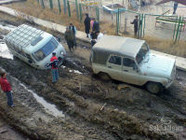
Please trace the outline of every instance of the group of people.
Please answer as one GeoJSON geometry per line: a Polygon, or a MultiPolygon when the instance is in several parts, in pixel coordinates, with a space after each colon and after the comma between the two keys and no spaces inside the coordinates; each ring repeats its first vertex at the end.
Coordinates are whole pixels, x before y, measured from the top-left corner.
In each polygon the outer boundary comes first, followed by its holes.
{"type": "Polygon", "coordinates": [[[100,31],[100,26],[98,20],[97,22],[95,18],[90,18],[88,14],[84,14],[86,15],[86,17],[84,21],[85,28],[85,32],[87,36],[87,38],[90,38],[91,40],[91,46],[95,46],[94,45],[103,35],[100,31]]]}

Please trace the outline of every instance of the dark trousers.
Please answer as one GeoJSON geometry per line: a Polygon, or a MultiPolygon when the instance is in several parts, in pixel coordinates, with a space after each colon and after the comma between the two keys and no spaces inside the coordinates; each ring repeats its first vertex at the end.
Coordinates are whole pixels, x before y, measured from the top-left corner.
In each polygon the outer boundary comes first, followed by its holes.
{"type": "Polygon", "coordinates": [[[67,44],[70,51],[72,51],[72,50],[74,46],[74,41],[67,41],[67,44]]]}
{"type": "Polygon", "coordinates": [[[13,99],[12,92],[10,90],[9,92],[5,92],[7,97],[7,102],[8,106],[12,106],[13,104],[13,99]]]}
{"type": "Polygon", "coordinates": [[[134,28],[134,32],[135,36],[137,36],[138,30],[138,28],[134,28]]]}

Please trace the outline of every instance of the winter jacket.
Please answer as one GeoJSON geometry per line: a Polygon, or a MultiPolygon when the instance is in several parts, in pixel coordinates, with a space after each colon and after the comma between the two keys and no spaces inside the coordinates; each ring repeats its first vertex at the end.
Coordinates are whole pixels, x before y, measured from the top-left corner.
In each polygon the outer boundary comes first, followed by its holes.
{"type": "Polygon", "coordinates": [[[65,32],[65,40],[68,42],[74,42],[74,35],[72,30],[69,30],[65,32]]]}
{"type": "Polygon", "coordinates": [[[96,20],[93,25],[93,31],[99,31],[99,24],[96,20]]]}
{"type": "Polygon", "coordinates": [[[1,76],[0,81],[1,89],[5,92],[10,92],[12,90],[10,84],[6,78],[2,78],[1,76]]]}
{"type": "Polygon", "coordinates": [[[91,19],[88,17],[86,17],[84,21],[85,29],[85,33],[87,33],[88,35],[90,28],[90,23],[91,19]]]}
{"type": "Polygon", "coordinates": [[[134,28],[137,29],[138,29],[138,19],[134,19],[132,23],[130,24],[134,24],[134,28]]]}
{"type": "Polygon", "coordinates": [[[56,56],[52,56],[54,57],[51,57],[50,61],[51,63],[52,69],[58,69],[58,67],[56,67],[53,65],[54,61],[58,61],[58,58],[56,56]]]}
{"type": "Polygon", "coordinates": [[[74,35],[76,35],[77,30],[75,26],[69,26],[69,29],[72,30],[74,35]]]}

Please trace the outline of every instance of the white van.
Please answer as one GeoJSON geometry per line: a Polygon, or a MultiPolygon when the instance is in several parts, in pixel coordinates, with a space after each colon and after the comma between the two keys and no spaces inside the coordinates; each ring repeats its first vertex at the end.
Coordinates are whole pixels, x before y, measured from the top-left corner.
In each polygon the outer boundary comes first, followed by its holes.
{"type": "Polygon", "coordinates": [[[56,52],[56,56],[58,57],[60,65],[63,62],[66,54],[66,52],[63,46],[56,40],[54,36],[48,33],[32,27],[24,24],[17,27],[17,28],[6,35],[4,39],[9,49],[12,53],[15,56],[32,66],[39,69],[47,69],[50,62],[50,58],[52,57],[52,52],[56,52]]]}
{"type": "Polygon", "coordinates": [[[108,80],[109,78],[141,86],[145,85],[148,91],[154,93],[158,93],[164,88],[162,87],[168,88],[173,82],[176,74],[176,70],[175,59],[173,59],[163,56],[151,53],[148,44],[143,40],[131,38],[115,36],[110,36],[106,35],[101,39],[93,46],[90,58],[91,63],[92,67],[94,73],[100,75],[103,79],[108,80]]]}

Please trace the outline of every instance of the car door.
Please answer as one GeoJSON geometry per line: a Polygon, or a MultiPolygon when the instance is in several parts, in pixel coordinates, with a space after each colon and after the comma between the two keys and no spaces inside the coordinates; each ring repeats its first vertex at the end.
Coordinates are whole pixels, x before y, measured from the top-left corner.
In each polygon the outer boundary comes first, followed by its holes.
{"type": "Polygon", "coordinates": [[[107,72],[112,79],[121,80],[121,76],[122,64],[122,57],[120,56],[114,55],[110,55],[110,56],[107,62],[107,72]]]}
{"type": "Polygon", "coordinates": [[[140,74],[137,69],[138,69],[136,64],[134,60],[130,58],[124,57],[123,60],[122,73],[122,77],[123,81],[129,83],[139,85],[140,79],[140,74]]]}

